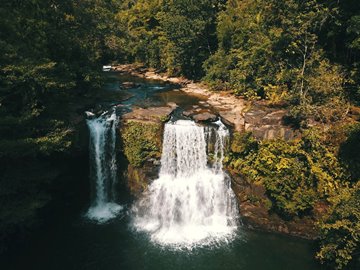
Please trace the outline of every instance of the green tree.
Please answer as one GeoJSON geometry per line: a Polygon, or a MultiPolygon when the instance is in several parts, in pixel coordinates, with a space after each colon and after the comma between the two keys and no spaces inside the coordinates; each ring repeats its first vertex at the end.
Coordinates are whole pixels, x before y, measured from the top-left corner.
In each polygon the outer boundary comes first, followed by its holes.
{"type": "Polygon", "coordinates": [[[255,145],[250,136],[245,140],[240,141],[243,147],[232,147],[233,152],[230,161],[230,167],[244,176],[250,181],[260,183],[266,188],[267,194],[273,202],[273,209],[286,218],[291,218],[304,215],[309,214],[316,202],[329,199],[340,190],[347,178],[347,173],[345,172],[336,156],[324,146],[317,132],[310,130],[301,141],[289,142],[279,141],[266,141],[255,145]]]}
{"type": "Polygon", "coordinates": [[[327,264],[335,269],[343,269],[355,258],[359,258],[360,246],[360,182],[352,188],[347,188],[340,190],[338,195],[333,198],[329,216],[319,223],[320,235],[320,250],[317,254],[317,258],[322,262],[327,264]]]}
{"type": "Polygon", "coordinates": [[[123,10],[118,14],[118,18],[122,31],[126,32],[125,42],[129,42],[126,47],[129,57],[128,59],[142,62],[148,66],[157,68],[166,71],[172,75],[183,75],[193,78],[198,78],[203,75],[202,63],[217,49],[216,30],[216,19],[218,11],[223,7],[224,1],[216,0],[203,0],[195,2],[187,0],[165,1],[146,1],[140,0],[130,4],[130,1],[125,5],[123,10]]]}

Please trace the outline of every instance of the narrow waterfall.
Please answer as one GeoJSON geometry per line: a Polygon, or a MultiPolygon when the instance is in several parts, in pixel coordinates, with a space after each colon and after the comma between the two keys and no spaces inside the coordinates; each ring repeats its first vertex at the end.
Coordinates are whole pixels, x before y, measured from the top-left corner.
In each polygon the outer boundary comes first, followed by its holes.
{"type": "Polygon", "coordinates": [[[90,219],[100,222],[105,222],[114,217],[123,208],[114,202],[116,196],[114,186],[116,183],[116,154],[115,149],[116,135],[117,117],[115,111],[111,114],[104,113],[97,118],[88,119],[87,122],[90,132],[90,175],[92,183],[92,203],[86,215],[90,219]]]}
{"type": "Polygon", "coordinates": [[[229,133],[222,123],[218,122],[218,128],[205,128],[187,120],[179,120],[165,125],[161,163],[159,178],[151,183],[146,194],[133,206],[134,218],[134,226],[137,230],[149,233],[152,241],[161,245],[183,248],[189,248],[200,245],[207,245],[231,240],[234,236],[237,228],[238,212],[235,196],[230,186],[230,178],[222,171],[222,161],[224,157],[225,140],[229,133]],[[206,138],[215,137],[212,167],[208,165],[207,144],[206,138]]]}

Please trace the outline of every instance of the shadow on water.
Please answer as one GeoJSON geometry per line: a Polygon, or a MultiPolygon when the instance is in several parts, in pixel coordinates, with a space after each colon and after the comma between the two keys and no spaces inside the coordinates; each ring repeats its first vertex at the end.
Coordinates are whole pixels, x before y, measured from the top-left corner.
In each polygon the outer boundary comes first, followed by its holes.
{"type": "MultiPolygon", "coordinates": [[[[249,231],[240,227],[235,240],[227,244],[196,248],[189,250],[177,250],[165,248],[152,243],[146,233],[136,232],[131,225],[132,221],[132,215],[129,210],[134,200],[130,195],[123,181],[119,181],[119,198],[117,202],[125,207],[124,211],[115,219],[107,223],[99,225],[84,218],[88,205],[84,198],[89,196],[80,196],[77,202],[74,198],[71,205],[65,203],[57,209],[53,224],[44,228],[41,232],[34,234],[31,240],[24,246],[20,246],[0,259],[0,269],[18,270],[22,269],[51,270],[75,269],[94,270],[153,269],[192,269],[196,270],[207,269],[225,269],[260,270],[264,269],[275,270],[311,270],[321,269],[313,259],[313,242],[273,234],[249,231]]],[[[73,176],[79,177],[84,170],[74,166],[73,176]]],[[[119,176],[121,174],[121,165],[124,161],[120,160],[119,176]]]]}
{"type": "MultiPolygon", "coordinates": [[[[165,106],[170,102],[174,102],[179,106],[185,108],[196,104],[200,101],[205,99],[205,97],[186,94],[185,92],[179,90],[180,85],[170,83],[158,80],[150,80],[129,75],[114,73],[110,73],[108,82],[104,88],[109,98],[120,96],[124,99],[121,104],[129,107],[134,106],[144,107],[145,108],[151,106],[165,106]],[[128,88],[120,87],[127,82],[131,82],[134,86],[128,88]]],[[[115,105],[114,101],[115,97],[109,104],[115,105]]]]}
{"type": "Polygon", "coordinates": [[[89,222],[80,217],[75,218],[52,228],[47,228],[28,248],[18,249],[16,253],[2,259],[1,269],[69,269],[102,269],[106,270],[127,269],[218,269],[239,269],[250,270],[271,269],[278,270],[282,269],[301,270],[321,269],[315,263],[312,257],[312,246],[311,242],[266,233],[252,232],[240,229],[237,237],[233,242],[219,246],[196,248],[192,250],[171,250],[157,246],[151,243],[145,234],[135,232],[131,227],[131,216],[125,212],[114,220],[102,225],[89,222]]]}

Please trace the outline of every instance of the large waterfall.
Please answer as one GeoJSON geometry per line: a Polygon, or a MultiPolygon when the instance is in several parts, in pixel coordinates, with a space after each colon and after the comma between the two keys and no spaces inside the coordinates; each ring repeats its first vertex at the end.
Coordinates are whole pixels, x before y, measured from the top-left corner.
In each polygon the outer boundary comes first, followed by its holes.
{"type": "Polygon", "coordinates": [[[116,183],[116,154],[115,150],[117,118],[115,111],[110,114],[105,113],[97,118],[88,119],[87,122],[90,132],[90,174],[93,185],[92,186],[92,203],[86,215],[90,219],[100,222],[104,222],[114,217],[123,208],[114,202],[115,198],[115,190],[114,186],[116,183]]]}
{"type": "Polygon", "coordinates": [[[199,245],[206,245],[230,240],[234,235],[237,227],[238,211],[235,197],[230,185],[230,178],[222,171],[222,162],[224,155],[224,149],[225,141],[228,135],[228,131],[222,123],[218,122],[218,128],[210,128],[196,125],[193,121],[179,120],[165,125],[161,163],[159,178],[151,183],[145,195],[133,206],[134,216],[134,225],[137,230],[149,233],[152,241],[161,245],[188,248],[199,245]],[[213,159],[212,166],[208,165],[207,149],[212,148],[213,159]],[[208,141],[212,138],[213,146],[208,147],[208,141]]]}

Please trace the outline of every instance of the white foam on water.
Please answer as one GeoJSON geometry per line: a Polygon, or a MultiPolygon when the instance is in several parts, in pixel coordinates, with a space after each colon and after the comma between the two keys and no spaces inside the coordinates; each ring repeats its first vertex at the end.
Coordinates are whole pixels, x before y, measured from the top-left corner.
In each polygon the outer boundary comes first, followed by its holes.
{"type": "Polygon", "coordinates": [[[171,246],[177,248],[192,248],[196,246],[217,244],[223,242],[228,242],[235,237],[238,224],[238,210],[236,200],[230,185],[230,178],[222,171],[222,161],[224,157],[225,140],[228,135],[228,131],[225,126],[221,126],[217,129],[212,128],[209,132],[215,132],[214,159],[212,167],[208,166],[206,134],[206,128],[187,120],[179,120],[173,123],[166,123],[163,142],[163,147],[159,177],[150,184],[147,191],[141,199],[135,203],[132,209],[134,214],[133,224],[136,230],[148,233],[152,242],[165,246],[171,246]]]}
{"type": "Polygon", "coordinates": [[[85,216],[89,219],[92,220],[96,221],[99,223],[104,223],[114,218],[123,210],[123,206],[113,203],[109,202],[111,203],[106,203],[98,205],[93,206],[89,208],[85,216]]]}

